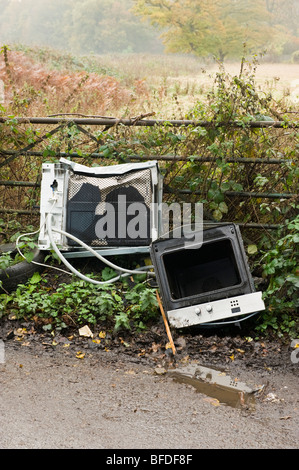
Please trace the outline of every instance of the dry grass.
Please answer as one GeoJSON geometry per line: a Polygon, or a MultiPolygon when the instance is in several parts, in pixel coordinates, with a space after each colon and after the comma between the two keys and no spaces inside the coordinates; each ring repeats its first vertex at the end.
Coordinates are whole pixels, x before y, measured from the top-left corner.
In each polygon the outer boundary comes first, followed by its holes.
{"type": "MultiPolygon", "coordinates": [[[[176,112],[178,104],[181,111],[181,115],[184,115],[189,109],[193,107],[197,100],[204,100],[206,93],[210,90],[216,75],[219,71],[218,64],[202,66],[201,67],[189,70],[188,74],[177,73],[173,73],[164,78],[164,89],[167,90],[168,102],[166,105],[167,112],[173,114],[176,112]],[[171,106],[171,102],[175,97],[175,101],[171,106]]],[[[264,64],[258,65],[255,75],[257,86],[265,93],[271,93],[274,100],[284,100],[286,111],[291,110],[298,110],[299,98],[299,64],[264,64]]],[[[230,76],[239,75],[240,71],[240,63],[225,64],[224,69],[230,76]]],[[[151,77],[146,79],[150,81],[151,77]]]]}
{"type": "Polygon", "coordinates": [[[115,111],[124,106],[128,106],[132,99],[132,91],[122,84],[120,80],[108,75],[101,75],[93,72],[79,71],[59,71],[49,68],[44,64],[37,63],[23,53],[16,51],[9,51],[6,58],[1,54],[0,61],[0,78],[4,83],[4,89],[5,97],[4,106],[11,114],[26,115],[46,115],[51,113],[72,112],[82,112],[101,115],[106,114],[110,111],[115,111]]]}
{"type": "MultiPolygon", "coordinates": [[[[135,80],[142,81],[150,101],[145,99],[142,103],[143,111],[154,111],[159,115],[163,115],[167,118],[180,118],[193,107],[198,99],[204,99],[206,93],[210,90],[219,69],[218,63],[205,63],[196,57],[172,55],[145,55],[135,54],[133,55],[121,55],[97,56],[96,58],[103,66],[116,71],[121,75],[128,86],[135,80]]],[[[262,63],[257,66],[255,74],[257,85],[265,92],[271,93],[274,99],[279,100],[284,99],[291,108],[298,103],[297,99],[299,95],[299,64],[279,63],[262,63]]],[[[225,71],[230,75],[240,75],[240,63],[225,63],[225,71]]]]}
{"type": "MultiPolygon", "coordinates": [[[[183,118],[198,100],[204,100],[206,93],[210,90],[219,68],[215,63],[204,63],[195,57],[172,55],[122,54],[82,57],[74,57],[54,51],[44,51],[40,49],[20,51],[12,48],[8,53],[6,63],[3,53],[0,57],[0,77],[5,85],[5,107],[9,113],[27,115],[46,115],[62,112],[73,112],[97,115],[107,115],[120,117],[137,115],[155,111],[156,116],[168,119],[183,118]]],[[[270,92],[276,100],[284,99],[287,107],[293,108],[299,102],[299,64],[271,64],[261,63],[256,70],[256,82],[264,92],[270,92]]],[[[238,75],[240,71],[240,63],[225,64],[225,70],[231,75],[238,75]]]]}

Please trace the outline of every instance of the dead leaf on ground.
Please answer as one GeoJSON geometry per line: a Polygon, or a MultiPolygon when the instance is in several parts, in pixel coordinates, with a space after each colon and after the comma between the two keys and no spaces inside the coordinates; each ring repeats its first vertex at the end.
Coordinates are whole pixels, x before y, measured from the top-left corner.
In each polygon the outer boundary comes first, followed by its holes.
{"type": "Polygon", "coordinates": [[[85,353],[84,353],[80,351],[79,350],[76,354],[76,358],[81,359],[83,359],[85,357],[85,353]]]}
{"type": "Polygon", "coordinates": [[[154,372],[158,375],[165,375],[167,371],[166,370],[166,369],[162,367],[158,367],[154,369],[154,372]]]}
{"type": "Polygon", "coordinates": [[[214,406],[220,406],[221,404],[218,399],[209,397],[205,397],[207,398],[203,398],[203,401],[207,402],[214,406]]]}

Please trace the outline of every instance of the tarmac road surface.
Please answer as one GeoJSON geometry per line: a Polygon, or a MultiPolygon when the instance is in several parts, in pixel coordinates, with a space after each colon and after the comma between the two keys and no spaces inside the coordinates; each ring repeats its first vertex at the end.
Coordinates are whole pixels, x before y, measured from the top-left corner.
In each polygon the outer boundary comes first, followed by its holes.
{"type": "Polygon", "coordinates": [[[244,407],[240,409],[224,405],[197,391],[192,386],[178,383],[164,373],[158,374],[156,370],[145,362],[134,362],[128,357],[102,351],[87,353],[80,359],[73,354],[62,350],[43,354],[33,348],[8,344],[5,350],[5,362],[0,365],[0,449],[278,449],[298,449],[299,439],[299,391],[298,376],[290,372],[276,371],[253,371],[244,375],[253,383],[266,382],[265,394],[257,399],[254,408],[244,407]]]}

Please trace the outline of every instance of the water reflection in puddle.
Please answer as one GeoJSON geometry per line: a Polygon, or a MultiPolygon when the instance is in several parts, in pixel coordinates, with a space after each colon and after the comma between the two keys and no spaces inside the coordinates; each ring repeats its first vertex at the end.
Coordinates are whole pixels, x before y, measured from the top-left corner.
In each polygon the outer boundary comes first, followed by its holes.
{"type": "Polygon", "coordinates": [[[257,386],[255,390],[237,379],[234,379],[222,371],[198,365],[193,364],[185,367],[167,371],[168,375],[178,382],[191,385],[199,392],[215,399],[219,401],[219,403],[228,405],[237,408],[247,405],[254,409],[255,399],[254,393],[260,390],[257,386]]]}

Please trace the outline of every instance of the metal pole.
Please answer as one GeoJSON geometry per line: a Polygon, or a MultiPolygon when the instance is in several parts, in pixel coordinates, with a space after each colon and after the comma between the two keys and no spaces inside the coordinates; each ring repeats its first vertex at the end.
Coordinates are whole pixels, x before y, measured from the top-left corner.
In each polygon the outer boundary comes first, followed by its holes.
{"type": "Polygon", "coordinates": [[[250,121],[245,123],[241,121],[212,122],[208,121],[184,120],[168,120],[138,119],[97,118],[78,118],[48,117],[15,117],[12,119],[4,117],[0,117],[0,123],[5,123],[11,121],[18,124],[24,123],[27,124],[62,124],[97,125],[110,127],[121,124],[125,126],[167,126],[167,125],[175,127],[185,126],[200,127],[208,127],[213,128],[217,127],[250,128],[299,128],[299,122],[271,121],[250,121]]]}
{"type": "MultiPolygon", "coordinates": [[[[265,198],[276,199],[274,198],[286,199],[290,199],[298,196],[297,194],[287,193],[270,193],[238,191],[224,191],[223,194],[233,197],[244,197],[265,198]]],[[[25,181],[0,180],[0,186],[31,187],[40,187],[40,183],[29,182],[25,181]]],[[[203,193],[199,190],[193,191],[186,189],[174,189],[170,187],[164,186],[164,192],[170,194],[181,194],[194,195],[192,194],[199,195],[203,193]]]]}
{"type": "MultiPolygon", "coordinates": [[[[141,160],[139,161],[147,160],[170,161],[183,161],[188,162],[192,161],[205,162],[216,162],[216,158],[210,157],[199,156],[185,157],[177,155],[163,155],[159,156],[155,155],[145,156],[131,155],[127,157],[131,160],[141,160]]],[[[292,163],[293,160],[289,159],[282,159],[244,158],[227,158],[225,161],[228,163],[243,163],[248,164],[252,163],[254,164],[258,163],[265,164],[273,164],[292,163]]],[[[97,153],[87,154],[83,156],[75,152],[69,153],[64,152],[60,152],[56,154],[57,159],[58,157],[87,158],[106,158],[103,154],[97,153]]],[[[20,154],[19,151],[13,150],[5,150],[1,149],[0,154],[9,156],[16,155],[32,156],[43,157],[43,152],[37,151],[27,151],[20,154]]],[[[118,155],[116,152],[116,157],[118,155]]]]}

